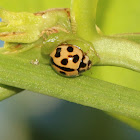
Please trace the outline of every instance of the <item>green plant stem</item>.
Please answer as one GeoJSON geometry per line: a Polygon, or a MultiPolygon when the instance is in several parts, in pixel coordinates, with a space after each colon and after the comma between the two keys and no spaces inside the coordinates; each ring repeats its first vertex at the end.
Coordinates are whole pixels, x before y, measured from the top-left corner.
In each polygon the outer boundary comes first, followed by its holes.
{"type": "Polygon", "coordinates": [[[111,35],[111,37],[114,37],[122,39],[126,39],[132,41],[133,41],[140,44],[140,33],[122,33],[124,34],[119,34],[111,35]]]}
{"type": "Polygon", "coordinates": [[[82,76],[75,78],[67,78],[60,76],[54,72],[50,66],[41,64],[37,65],[35,65],[31,64],[29,60],[27,60],[10,56],[0,54],[0,83],[5,84],[19,88],[25,89],[55,97],[84,105],[93,107],[109,112],[115,113],[140,120],[140,101],[139,103],[140,97],[140,92],[127,88],[106,82],[96,79],[90,77],[82,76]]]}
{"type": "Polygon", "coordinates": [[[82,38],[88,41],[90,41],[97,37],[98,35],[96,29],[95,21],[96,17],[96,9],[98,0],[72,0],[71,9],[71,16],[72,28],[73,32],[80,36],[82,38]]]}
{"type": "MultiPolygon", "coordinates": [[[[93,42],[94,45],[99,55],[101,60],[98,64],[99,65],[109,65],[120,66],[134,70],[139,71],[140,71],[140,62],[139,58],[140,54],[140,45],[134,42],[114,37],[103,37],[93,42]],[[127,49],[127,53],[126,51],[127,49]]],[[[28,60],[30,64],[31,61],[36,59],[39,60],[39,63],[47,64],[49,63],[49,59],[44,59],[41,55],[40,50],[41,52],[41,49],[37,43],[35,46],[35,47],[27,51],[21,53],[17,53],[7,54],[6,52],[7,58],[8,56],[12,56],[16,59],[18,59],[20,58],[28,60]]],[[[8,93],[4,92],[4,94],[1,94],[1,97],[2,96],[5,94],[5,98],[11,95],[17,94],[16,93],[16,92],[13,94],[13,91],[10,93],[7,89],[8,93]]],[[[3,48],[1,48],[0,51],[1,54],[5,54],[6,50],[3,48]]],[[[1,99],[1,100],[4,99],[3,96],[1,99]]],[[[89,77],[90,75],[90,70],[89,72],[89,77]]],[[[62,39],[64,39],[63,37],[62,35],[62,39]]],[[[0,92],[3,93],[3,91],[0,92]]],[[[7,64],[9,65],[8,62],[7,64]]],[[[4,91],[6,91],[5,89],[4,91]]]]}
{"type": "MultiPolygon", "coordinates": [[[[30,62],[37,60],[35,59],[39,60],[39,63],[49,63],[48,60],[42,58],[41,55],[40,50],[41,52],[40,48],[41,49],[37,43],[36,45],[35,43],[34,48],[31,49],[21,53],[13,53],[9,54],[11,53],[7,54],[7,52],[6,54],[7,50],[3,48],[0,48],[0,53],[3,54],[7,55],[8,56],[13,56],[16,60],[16,58],[18,59],[20,58],[28,60],[30,62]]],[[[5,99],[18,93],[22,91],[24,89],[14,88],[16,87],[11,87],[6,85],[0,84],[0,101],[5,99]]],[[[31,42],[30,45],[32,46],[31,42]]],[[[27,45],[26,48],[28,45],[27,43],[27,45]]]]}
{"type": "Polygon", "coordinates": [[[128,40],[110,37],[101,37],[101,38],[94,41],[93,42],[95,49],[97,52],[100,58],[100,62],[96,65],[110,65],[122,67],[126,68],[140,72],[140,44],[133,42],[128,40]]]}

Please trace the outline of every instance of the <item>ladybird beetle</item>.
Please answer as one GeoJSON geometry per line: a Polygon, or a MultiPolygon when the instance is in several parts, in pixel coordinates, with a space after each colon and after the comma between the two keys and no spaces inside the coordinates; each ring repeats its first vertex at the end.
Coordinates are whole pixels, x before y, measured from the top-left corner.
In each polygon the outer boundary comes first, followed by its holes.
{"type": "Polygon", "coordinates": [[[67,44],[63,44],[58,46],[57,47],[50,55],[51,59],[51,64],[52,66],[56,71],[57,72],[68,77],[72,77],[77,76],[82,72],[83,72],[89,69],[91,66],[92,65],[90,60],[89,59],[89,58],[80,48],[75,45],[67,44]]]}

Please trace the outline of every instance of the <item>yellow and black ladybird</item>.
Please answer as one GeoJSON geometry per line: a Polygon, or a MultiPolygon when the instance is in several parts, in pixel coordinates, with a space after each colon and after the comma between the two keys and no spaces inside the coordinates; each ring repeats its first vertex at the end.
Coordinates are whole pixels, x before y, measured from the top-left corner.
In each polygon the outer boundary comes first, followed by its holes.
{"type": "Polygon", "coordinates": [[[54,69],[59,73],[61,74],[69,77],[78,76],[79,74],[80,73],[87,70],[91,67],[91,61],[90,61],[88,56],[78,47],[76,45],[66,44],[61,44],[63,45],[59,45],[50,55],[51,59],[51,64],[54,69]]]}

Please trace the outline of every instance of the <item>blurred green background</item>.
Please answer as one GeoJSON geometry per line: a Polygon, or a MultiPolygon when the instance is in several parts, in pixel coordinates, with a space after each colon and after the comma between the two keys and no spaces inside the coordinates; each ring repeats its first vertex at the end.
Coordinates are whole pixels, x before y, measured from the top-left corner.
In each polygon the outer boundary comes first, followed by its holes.
{"type": "MultiPolygon", "coordinates": [[[[121,122],[111,117],[103,112],[99,110],[79,105],[65,101],[57,99],[43,95],[34,93],[27,91],[21,93],[10,98],[0,102],[0,140],[66,140],[94,140],[92,139],[101,140],[133,140],[140,140],[140,132],[121,122]]],[[[139,9],[140,1],[138,0],[129,1],[127,0],[99,0],[97,12],[97,24],[106,35],[122,33],[136,32],[140,32],[140,17],[139,19],[140,11],[140,7],[139,9]]],[[[94,72],[93,75],[96,78],[107,81],[124,86],[138,90],[140,90],[140,74],[136,72],[122,68],[110,66],[97,66],[92,68],[94,72]]],[[[8,10],[20,12],[23,11],[35,12],[45,10],[49,8],[57,8],[70,7],[70,0],[35,0],[37,1],[29,0],[1,0],[0,7],[8,10]]]]}

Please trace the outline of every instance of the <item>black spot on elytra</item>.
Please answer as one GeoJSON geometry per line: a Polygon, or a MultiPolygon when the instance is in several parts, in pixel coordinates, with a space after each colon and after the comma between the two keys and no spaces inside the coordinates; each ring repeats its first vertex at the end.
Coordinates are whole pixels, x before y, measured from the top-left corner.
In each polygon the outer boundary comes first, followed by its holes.
{"type": "Polygon", "coordinates": [[[61,64],[63,65],[67,65],[68,61],[68,59],[62,59],[61,64]]]}
{"type": "Polygon", "coordinates": [[[56,51],[55,57],[60,57],[61,48],[57,48],[56,51]]]}
{"type": "Polygon", "coordinates": [[[61,74],[66,75],[66,73],[62,71],[60,71],[61,74]]]}
{"type": "Polygon", "coordinates": [[[85,55],[84,54],[82,60],[86,59],[85,58],[85,55]]]}
{"type": "Polygon", "coordinates": [[[69,46],[67,49],[68,52],[73,52],[73,47],[69,46]]]}
{"type": "Polygon", "coordinates": [[[81,61],[79,68],[83,68],[86,67],[86,64],[82,62],[81,61]]]}
{"type": "Polygon", "coordinates": [[[75,70],[74,69],[63,67],[60,66],[54,63],[52,56],[50,60],[52,65],[54,65],[64,71],[70,72],[75,70]]]}
{"type": "Polygon", "coordinates": [[[91,65],[91,61],[89,59],[88,64],[89,67],[91,65]]]}
{"type": "Polygon", "coordinates": [[[73,58],[73,62],[76,63],[78,62],[79,58],[79,56],[78,55],[74,55],[73,58]]]}

